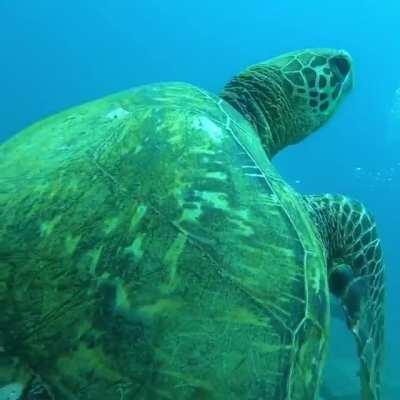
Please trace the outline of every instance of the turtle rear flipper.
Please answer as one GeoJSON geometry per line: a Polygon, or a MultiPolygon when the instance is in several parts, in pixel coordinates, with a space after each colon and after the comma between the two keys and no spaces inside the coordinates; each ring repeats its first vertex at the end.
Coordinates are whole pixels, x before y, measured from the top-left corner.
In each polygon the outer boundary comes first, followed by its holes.
{"type": "Polygon", "coordinates": [[[360,364],[361,393],[363,400],[380,400],[381,387],[381,373],[383,350],[384,318],[384,268],[381,245],[377,234],[375,221],[362,204],[344,196],[336,195],[326,195],[322,196],[307,196],[306,201],[310,205],[312,213],[328,252],[328,269],[330,291],[341,299],[348,326],[356,341],[360,364]]]}

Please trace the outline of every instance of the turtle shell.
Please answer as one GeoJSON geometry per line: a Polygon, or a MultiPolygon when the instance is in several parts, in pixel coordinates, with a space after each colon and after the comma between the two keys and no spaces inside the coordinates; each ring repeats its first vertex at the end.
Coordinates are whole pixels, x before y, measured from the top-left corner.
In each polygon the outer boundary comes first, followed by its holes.
{"type": "Polygon", "coordinates": [[[255,131],[245,119],[223,100],[199,88],[183,83],[170,83],[145,86],[88,103],[43,120],[21,132],[0,147],[0,309],[0,337],[3,353],[16,358],[44,382],[57,399],[314,399],[317,393],[328,330],[328,291],[324,251],[301,199],[276,172],[264,152],[255,131]]]}

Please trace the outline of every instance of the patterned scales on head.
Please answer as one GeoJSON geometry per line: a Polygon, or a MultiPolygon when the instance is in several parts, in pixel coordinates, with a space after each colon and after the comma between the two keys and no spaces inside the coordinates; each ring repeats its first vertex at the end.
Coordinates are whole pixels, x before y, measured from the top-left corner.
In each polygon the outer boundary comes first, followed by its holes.
{"type": "Polygon", "coordinates": [[[0,360],[13,360],[7,373],[0,371],[0,385],[17,385],[28,399],[36,398],[35,393],[59,399],[238,399],[309,400],[317,398],[328,341],[330,290],[341,299],[348,324],[356,339],[361,363],[362,399],[379,400],[379,377],[383,335],[383,270],[381,252],[373,221],[362,205],[342,196],[301,196],[286,184],[271,164],[271,157],[286,146],[299,141],[321,126],[334,112],[352,85],[351,59],[345,52],[327,49],[293,52],[249,68],[229,82],[219,97],[191,85],[180,83],[149,85],[91,102],[51,117],[24,130],[0,147],[0,309],[0,360]]]}

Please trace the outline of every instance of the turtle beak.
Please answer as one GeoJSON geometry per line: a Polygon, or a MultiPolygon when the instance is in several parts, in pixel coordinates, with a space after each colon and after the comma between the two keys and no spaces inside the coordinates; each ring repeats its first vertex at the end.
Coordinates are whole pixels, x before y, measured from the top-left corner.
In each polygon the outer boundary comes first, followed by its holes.
{"type": "Polygon", "coordinates": [[[341,84],[341,90],[342,94],[345,94],[352,90],[353,86],[353,75],[352,60],[350,55],[344,50],[340,50],[336,55],[332,57],[329,61],[330,66],[332,70],[341,84]]]}
{"type": "Polygon", "coordinates": [[[342,86],[342,90],[344,93],[348,93],[349,92],[353,89],[354,85],[354,79],[353,72],[353,68],[350,68],[350,69],[347,75],[343,81],[342,86]]]}

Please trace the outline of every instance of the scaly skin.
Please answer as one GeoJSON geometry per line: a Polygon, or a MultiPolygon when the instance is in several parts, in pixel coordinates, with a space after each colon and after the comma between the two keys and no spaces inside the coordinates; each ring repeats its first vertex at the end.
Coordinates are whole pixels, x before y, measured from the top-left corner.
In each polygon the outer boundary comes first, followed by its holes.
{"type": "Polygon", "coordinates": [[[344,51],[328,49],[310,49],[286,54],[266,62],[257,64],[248,68],[230,81],[225,87],[221,95],[224,99],[240,112],[252,125],[261,139],[264,149],[270,158],[288,145],[299,142],[326,122],[336,111],[341,101],[352,88],[353,81],[350,56],[344,51]]]}
{"type": "Polygon", "coordinates": [[[381,375],[383,355],[384,329],[384,265],[380,240],[377,234],[376,224],[372,216],[361,203],[340,195],[322,195],[318,196],[305,196],[306,201],[311,208],[311,214],[315,221],[328,252],[328,270],[330,287],[332,292],[341,299],[348,325],[355,339],[360,360],[361,398],[367,400],[379,400],[381,395],[381,375]]]}

